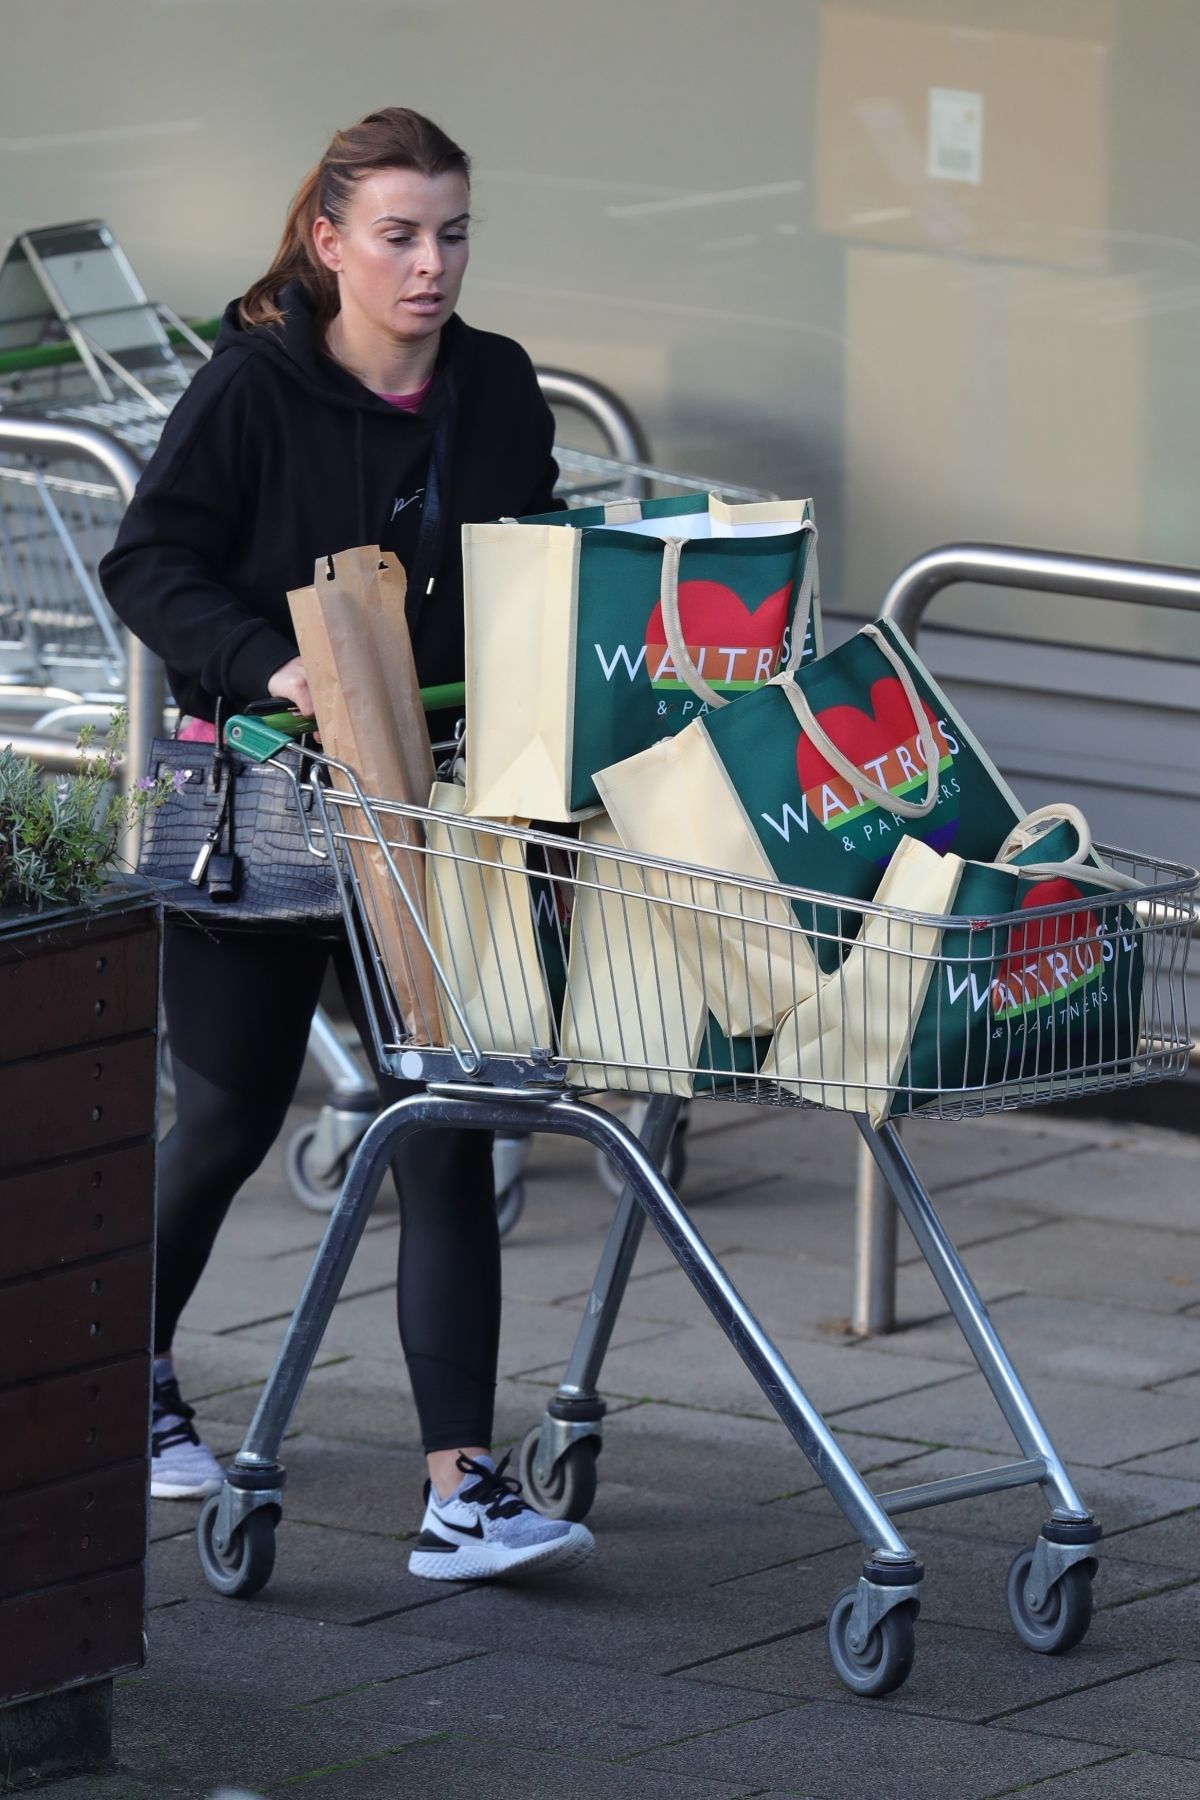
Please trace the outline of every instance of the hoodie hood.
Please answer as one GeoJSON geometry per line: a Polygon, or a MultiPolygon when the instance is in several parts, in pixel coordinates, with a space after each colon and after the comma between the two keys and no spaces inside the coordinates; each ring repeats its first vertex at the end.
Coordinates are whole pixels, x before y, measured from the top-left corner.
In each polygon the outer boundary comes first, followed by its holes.
{"type": "MultiPolygon", "coordinates": [[[[268,358],[278,370],[324,404],[396,418],[396,409],[341,367],[325,350],[310,297],[299,282],[291,281],[282,289],[278,298],[283,320],[275,324],[245,327],[238,314],[239,300],[232,300],[224,311],[214,350],[214,358],[231,351],[268,358]]],[[[442,330],[432,390],[421,408],[425,418],[435,418],[453,399],[460,367],[467,350],[468,335],[456,315],[452,315],[442,330]]]]}

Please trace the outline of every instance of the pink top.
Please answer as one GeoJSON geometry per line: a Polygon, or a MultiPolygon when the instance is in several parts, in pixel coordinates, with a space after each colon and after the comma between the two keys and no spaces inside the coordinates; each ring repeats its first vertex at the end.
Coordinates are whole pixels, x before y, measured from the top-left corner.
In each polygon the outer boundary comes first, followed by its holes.
{"type": "Polygon", "coordinates": [[[180,741],[207,743],[215,743],[215,728],[211,722],[188,716],[182,723],[177,735],[180,741]]]}
{"type": "Polygon", "coordinates": [[[379,393],[378,397],[400,410],[416,413],[428,394],[433,382],[432,374],[420,388],[408,394],[379,393]]]}

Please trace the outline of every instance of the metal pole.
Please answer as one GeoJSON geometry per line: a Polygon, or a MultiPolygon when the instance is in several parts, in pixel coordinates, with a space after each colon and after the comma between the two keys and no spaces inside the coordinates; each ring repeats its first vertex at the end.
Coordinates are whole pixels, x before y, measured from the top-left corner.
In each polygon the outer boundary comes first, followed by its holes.
{"type": "Polygon", "coordinates": [[[572,408],[585,414],[604,435],[612,458],[625,462],[646,463],[651,459],[649,443],[637,418],[613,391],[588,377],[557,369],[537,368],[536,373],[541,391],[548,402],[572,408]]]}
{"type": "MultiPolygon", "coordinates": [[[[951,544],[932,549],[902,569],[887,591],[880,615],[894,621],[913,645],[928,604],[946,588],[972,581],[991,586],[1070,595],[1117,603],[1152,605],[1200,613],[1200,570],[990,544],[951,544]]],[[[882,1335],[895,1329],[896,1231],[895,1206],[867,1144],[861,1142],[858,1149],[853,1329],[860,1335],[882,1335]]]]}
{"type": "Polygon", "coordinates": [[[897,1207],[865,1143],[858,1143],[855,1222],[856,1240],[852,1329],[859,1336],[886,1335],[896,1330],[897,1207]]]}
{"type": "MultiPolygon", "coordinates": [[[[107,431],[86,424],[28,417],[0,417],[0,450],[40,456],[47,460],[77,457],[97,464],[110,477],[126,507],[133,498],[141,467],[127,447],[107,431]]],[[[122,783],[126,790],[146,771],[152,741],[161,729],[165,690],[161,661],[138,640],[126,632],[127,660],[127,693],[129,724],[122,783]]],[[[55,766],[57,753],[41,738],[32,754],[45,766],[55,766]]],[[[136,841],[127,841],[123,853],[132,861],[136,859],[136,841]]],[[[74,766],[75,754],[72,749],[67,766],[74,766]]]]}

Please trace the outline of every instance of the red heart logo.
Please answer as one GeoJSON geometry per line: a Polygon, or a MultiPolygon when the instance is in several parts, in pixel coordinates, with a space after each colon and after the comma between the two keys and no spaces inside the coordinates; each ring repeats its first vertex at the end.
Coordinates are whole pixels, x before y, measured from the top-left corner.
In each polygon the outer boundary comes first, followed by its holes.
{"type": "MultiPolygon", "coordinates": [[[[1001,1012],[1036,1004],[1098,970],[1103,956],[1096,915],[1086,908],[1010,929],[1008,949],[993,989],[994,1010],[1001,1012]]],[[[1035,881],[1020,900],[1020,910],[1052,906],[1084,898],[1080,889],[1064,876],[1035,881]]]]}
{"type": "MultiPolygon", "coordinates": [[[[699,671],[715,688],[751,686],[773,673],[786,630],[791,584],[785,584],[751,611],[733,589],[712,580],[696,579],[679,583],[679,616],[684,640],[699,671]],[[768,666],[760,652],[774,651],[768,666]]],[[[667,654],[666,635],[660,600],[650,615],[645,634],[649,672],[653,686],[667,654]]],[[[678,675],[668,664],[663,677],[667,685],[678,685],[678,675]]]]}
{"type": "MultiPolygon", "coordinates": [[[[870,773],[880,786],[899,786],[907,773],[894,757],[897,746],[908,746],[917,734],[912,706],[899,679],[885,676],[873,683],[870,694],[871,712],[849,705],[833,705],[815,714],[818,722],[832,741],[859,769],[887,758],[890,766],[870,773]]],[[[797,746],[797,771],[801,789],[807,794],[825,784],[845,784],[807,737],[801,736],[797,746]]],[[[922,700],[923,711],[934,729],[935,742],[940,742],[936,716],[928,703],[922,700]]]]}

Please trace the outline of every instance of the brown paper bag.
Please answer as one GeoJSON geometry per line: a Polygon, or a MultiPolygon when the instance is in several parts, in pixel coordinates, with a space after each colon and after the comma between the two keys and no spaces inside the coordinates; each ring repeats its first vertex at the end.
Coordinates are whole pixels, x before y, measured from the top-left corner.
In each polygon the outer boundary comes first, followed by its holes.
{"type": "MultiPolygon", "coordinates": [[[[433,779],[433,760],[404,610],[406,575],[395,556],[368,545],[318,560],[312,586],[288,593],[289,603],[325,753],[352,768],[368,798],[425,805],[433,779]]],[[[433,966],[405,895],[425,925],[424,842],[420,822],[379,810],[375,815],[404,885],[402,893],[378,845],[353,842],[349,847],[372,937],[384,967],[408,1037],[424,1045],[440,1043],[438,995],[433,966]]],[[[366,821],[341,808],[338,818],[358,835],[371,837],[366,821]]]]}

